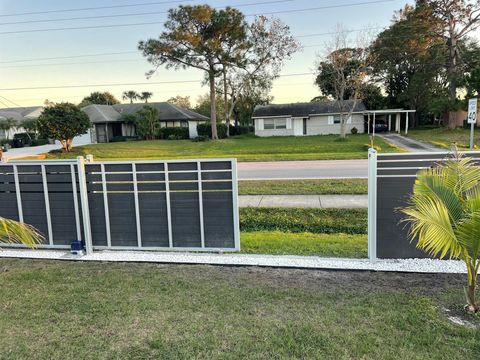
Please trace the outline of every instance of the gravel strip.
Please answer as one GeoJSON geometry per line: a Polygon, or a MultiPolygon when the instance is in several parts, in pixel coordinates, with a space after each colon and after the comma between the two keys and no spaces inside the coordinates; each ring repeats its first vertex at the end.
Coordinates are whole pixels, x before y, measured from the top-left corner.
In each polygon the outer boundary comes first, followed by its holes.
{"type": "Polygon", "coordinates": [[[57,250],[1,249],[0,257],[9,258],[21,258],[67,260],[82,261],[140,262],[190,264],[202,264],[236,266],[252,266],[321,269],[352,270],[386,271],[397,272],[442,273],[466,273],[466,267],[462,261],[454,260],[414,259],[382,260],[371,261],[367,259],[327,258],[312,256],[266,255],[194,253],[133,251],[97,251],[90,255],[78,256],[72,256],[69,251],[57,250]]]}

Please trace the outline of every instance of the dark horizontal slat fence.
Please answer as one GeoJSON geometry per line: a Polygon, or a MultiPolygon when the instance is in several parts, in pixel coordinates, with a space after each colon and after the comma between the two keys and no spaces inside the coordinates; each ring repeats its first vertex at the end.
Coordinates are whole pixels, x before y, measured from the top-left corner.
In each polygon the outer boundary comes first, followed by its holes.
{"type": "MultiPolygon", "coordinates": [[[[416,248],[414,243],[410,242],[408,236],[409,226],[401,220],[405,217],[398,209],[407,206],[412,193],[416,175],[420,170],[434,166],[452,157],[452,153],[444,152],[440,153],[420,153],[398,154],[381,154],[377,155],[376,187],[377,191],[376,212],[376,254],[378,258],[421,258],[430,257],[426,253],[416,248]]],[[[480,166],[480,152],[467,152],[462,154],[477,160],[480,166]]]]}
{"type": "Polygon", "coordinates": [[[75,240],[90,240],[94,249],[120,249],[239,250],[238,196],[237,189],[236,161],[227,159],[211,160],[109,162],[96,162],[84,163],[82,159],[75,161],[13,162],[0,165],[0,216],[26,222],[36,227],[45,237],[43,247],[67,247],[75,240]],[[82,185],[85,189],[85,199],[81,197],[82,185]],[[85,183],[80,182],[80,174],[85,183]]]}

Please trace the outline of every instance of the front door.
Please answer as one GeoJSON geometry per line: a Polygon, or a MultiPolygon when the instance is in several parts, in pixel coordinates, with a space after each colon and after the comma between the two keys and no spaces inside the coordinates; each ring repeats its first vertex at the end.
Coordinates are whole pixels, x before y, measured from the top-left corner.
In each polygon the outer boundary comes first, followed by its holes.
{"type": "Polygon", "coordinates": [[[97,124],[96,126],[97,142],[100,143],[105,143],[107,142],[106,125],[107,124],[97,124]]]}
{"type": "Polygon", "coordinates": [[[303,135],[307,135],[307,119],[305,118],[303,118],[303,135]]]}

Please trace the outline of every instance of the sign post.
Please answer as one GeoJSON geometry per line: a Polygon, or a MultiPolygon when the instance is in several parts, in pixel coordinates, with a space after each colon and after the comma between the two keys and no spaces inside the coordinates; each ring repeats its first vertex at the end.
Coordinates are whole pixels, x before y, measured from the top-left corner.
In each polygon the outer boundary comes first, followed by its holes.
{"type": "Polygon", "coordinates": [[[477,117],[477,98],[471,98],[473,99],[469,99],[468,106],[468,115],[467,122],[471,125],[470,142],[470,150],[473,150],[474,142],[474,128],[476,123],[477,117]]]}

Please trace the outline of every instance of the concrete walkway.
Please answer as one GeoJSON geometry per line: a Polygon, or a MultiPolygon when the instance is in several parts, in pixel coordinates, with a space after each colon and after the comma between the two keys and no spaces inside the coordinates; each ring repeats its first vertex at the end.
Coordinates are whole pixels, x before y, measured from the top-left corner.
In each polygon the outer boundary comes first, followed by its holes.
{"type": "Polygon", "coordinates": [[[239,198],[239,203],[240,207],[281,207],[304,208],[368,208],[368,199],[367,195],[241,195],[239,198]]]}
{"type": "Polygon", "coordinates": [[[385,140],[393,145],[403,149],[410,152],[440,152],[446,150],[437,147],[429,143],[424,142],[405,137],[398,134],[390,133],[386,134],[377,134],[385,140]]]}

